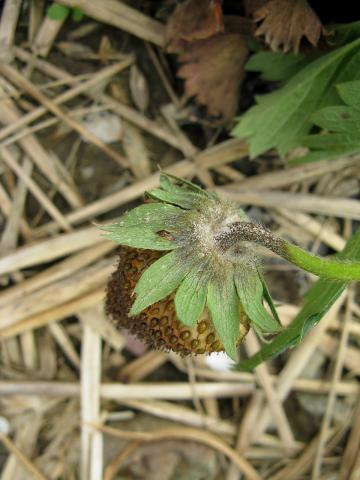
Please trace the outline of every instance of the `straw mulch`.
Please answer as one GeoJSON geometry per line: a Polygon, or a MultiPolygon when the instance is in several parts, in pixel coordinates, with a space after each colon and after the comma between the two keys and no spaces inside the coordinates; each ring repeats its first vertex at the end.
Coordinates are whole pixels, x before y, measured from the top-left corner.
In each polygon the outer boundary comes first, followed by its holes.
{"type": "MultiPolygon", "coordinates": [[[[360,361],[360,312],[354,287],[350,287],[300,346],[250,373],[214,370],[200,356],[189,361],[168,353],[150,351],[110,325],[103,312],[104,288],[116,262],[114,245],[102,238],[93,222],[107,222],[140,200],[144,191],[158,184],[158,165],[177,175],[200,180],[203,185],[237,200],[252,216],[305,247],[324,254],[342,249],[360,217],[360,203],[353,198],[359,193],[359,159],[349,158],[300,166],[287,171],[273,155],[250,164],[243,141],[225,138],[221,130],[193,120],[193,105],[185,106],[163,50],[163,25],[134,8],[114,0],[60,0],[63,5],[82,8],[87,17],[81,22],[52,20],[44,16],[43,1],[6,0],[0,23],[0,224],[2,232],[0,244],[0,325],[1,345],[0,368],[0,464],[2,480],[41,479],[241,479],[360,479],[360,410],[359,389],[360,361]],[[114,121],[109,140],[86,125],[90,116],[97,125],[114,121]]],[[[288,324],[300,308],[302,295],[314,280],[268,254],[263,263],[284,324],[288,324]]],[[[252,354],[259,348],[257,337],[249,335],[242,353],[252,354]]]]}

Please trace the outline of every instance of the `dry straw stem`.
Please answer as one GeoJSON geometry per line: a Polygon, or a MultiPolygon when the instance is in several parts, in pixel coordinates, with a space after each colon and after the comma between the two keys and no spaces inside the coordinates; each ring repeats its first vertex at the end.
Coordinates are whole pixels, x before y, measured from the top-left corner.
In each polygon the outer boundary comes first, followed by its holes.
{"type": "MultiPolygon", "coordinates": [[[[0,209],[5,217],[8,218],[11,216],[12,210],[12,201],[3,187],[0,183],[0,209]]],[[[26,240],[30,240],[32,237],[31,229],[25,219],[20,219],[20,231],[23,236],[26,240]]]]}
{"type": "Polygon", "coordinates": [[[96,423],[100,421],[100,386],[102,363],[101,356],[102,352],[101,341],[101,337],[94,331],[90,325],[84,324],[83,331],[81,362],[81,463],[81,479],[97,480],[102,478],[103,467],[102,463],[103,457],[103,440],[101,432],[95,432],[86,425],[92,422],[96,423]]]}
{"type": "Polygon", "coordinates": [[[349,289],[346,304],[346,311],[344,317],[344,322],[337,352],[332,380],[332,387],[328,395],[326,408],[321,428],[314,462],[312,472],[312,479],[316,480],[320,477],[327,438],[331,426],[333,413],[334,411],[336,399],[336,384],[340,381],[344,364],[345,357],[347,354],[347,345],[349,338],[349,322],[351,315],[350,306],[354,298],[354,293],[352,289],[349,289]]]}
{"type": "MultiPolygon", "coordinates": [[[[279,434],[284,445],[289,449],[293,449],[295,445],[295,439],[282,404],[277,395],[270,378],[266,364],[260,364],[255,370],[255,376],[259,384],[263,389],[266,397],[268,406],[271,412],[279,434]]],[[[246,339],[245,347],[249,356],[254,354],[259,350],[260,345],[254,332],[250,331],[247,336],[246,339]]]]}
{"type": "Polygon", "coordinates": [[[342,457],[340,470],[339,475],[339,480],[346,480],[350,478],[352,473],[354,473],[356,465],[356,460],[360,458],[360,395],[358,398],[356,407],[353,414],[353,420],[349,437],[348,437],[344,453],[342,457]]]}
{"type": "Polygon", "coordinates": [[[166,353],[155,351],[149,351],[132,361],[128,363],[121,369],[119,373],[120,377],[126,379],[127,382],[136,382],[144,378],[154,371],[159,368],[168,361],[168,357],[166,353]]]}
{"type": "Polygon", "coordinates": [[[109,24],[138,37],[142,39],[153,43],[159,46],[164,46],[164,26],[160,23],[156,21],[123,3],[115,0],[93,0],[90,2],[87,0],[59,0],[59,3],[73,8],[76,7],[82,10],[86,16],[93,18],[102,23],[109,24]]]}
{"type": "MultiPolygon", "coordinates": [[[[346,356],[344,360],[344,364],[346,368],[350,370],[353,375],[360,375],[360,353],[358,348],[348,345],[346,351],[346,356]]],[[[319,349],[328,357],[331,359],[337,354],[339,347],[339,340],[327,334],[324,334],[321,344],[319,345],[319,349]]],[[[351,334],[350,321],[347,328],[351,334]]]]}
{"type": "Polygon", "coordinates": [[[4,60],[8,61],[10,56],[10,48],[13,44],[16,28],[21,7],[22,3],[22,0],[6,0],[5,4],[2,11],[0,25],[0,58],[2,62],[4,60]]]}
{"type": "Polygon", "coordinates": [[[240,190],[268,190],[278,189],[311,180],[314,181],[321,178],[326,174],[331,173],[331,174],[341,172],[348,167],[358,166],[360,156],[355,156],[326,161],[316,162],[297,166],[285,169],[278,170],[244,178],[230,186],[240,190]]]}
{"type": "MultiPolygon", "coordinates": [[[[52,184],[56,186],[59,191],[69,203],[72,207],[76,208],[82,205],[81,197],[76,188],[73,180],[60,161],[53,152],[50,153],[46,151],[34,135],[30,135],[21,139],[19,143],[21,147],[27,155],[52,184]]],[[[20,112],[13,101],[6,97],[6,93],[0,85],[0,96],[4,96],[0,102],[0,121],[6,125],[5,127],[0,130],[0,139],[4,131],[16,124],[22,118],[20,112]]]]}
{"type": "Polygon", "coordinates": [[[16,446],[7,436],[0,432],[0,441],[10,453],[14,454],[17,458],[26,471],[28,471],[32,478],[39,480],[47,480],[42,474],[35,466],[16,446]]]}
{"type": "Polygon", "coordinates": [[[0,154],[2,158],[9,167],[24,183],[32,194],[49,214],[56,222],[60,228],[66,231],[71,231],[72,229],[71,225],[57,207],[49,200],[47,196],[21,165],[19,165],[9,149],[5,147],[0,149],[0,154]]]}
{"type": "Polygon", "coordinates": [[[30,2],[29,28],[28,29],[28,39],[30,44],[33,43],[35,36],[38,31],[42,21],[44,14],[45,0],[34,0],[30,2]]]}
{"type": "MultiPolygon", "coordinates": [[[[176,400],[191,400],[193,397],[193,389],[188,383],[184,382],[156,383],[157,382],[141,383],[127,385],[115,383],[107,383],[101,384],[100,392],[101,398],[121,402],[125,400],[147,400],[151,399],[176,400]]],[[[78,397],[80,393],[80,384],[73,382],[41,382],[37,381],[29,382],[20,382],[0,381],[0,393],[5,396],[14,395],[22,395],[58,397],[78,397]]],[[[216,383],[208,382],[198,382],[196,385],[196,393],[199,398],[212,398],[245,397],[251,395],[255,389],[254,385],[247,385],[235,384],[231,382],[220,382],[216,383]]]]}
{"type": "Polygon", "coordinates": [[[213,417],[205,414],[196,412],[190,408],[161,400],[124,400],[119,403],[124,406],[147,413],[156,417],[163,418],[191,426],[205,429],[221,435],[227,435],[232,437],[236,434],[236,429],[232,422],[213,417]]]}
{"type": "Polygon", "coordinates": [[[268,208],[282,208],[285,204],[287,209],[303,212],[308,212],[323,215],[360,220],[360,205],[358,200],[344,198],[322,197],[311,194],[304,194],[276,191],[269,191],[263,190],[257,191],[243,190],[239,191],[231,186],[229,187],[216,188],[216,191],[220,193],[226,198],[230,198],[244,205],[253,205],[268,208]]]}
{"type": "Polygon", "coordinates": [[[49,238],[30,245],[18,248],[17,250],[0,259],[0,275],[31,267],[55,260],[62,257],[79,251],[79,250],[105,243],[97,227],[86,227],[70,233],[57,235],[56,237],[49,238]]]}
{"type": "Polygon", "coordinates": [[[245,476],[248,480],[261,480],[261,478],[249,462],[235,452],[235,451],[219,438],[209,433],[197,429],[180,427],[165,429],[159,431],[155,433],[151,432],[133,432],[116,429],[100,425],[92,424],[92,427],[114,437],[123,439],[134,440],[141,442],[154,442],[174,439],[194,441],[207,445],[226,455],[239,469],[245,476]]]}
{"type": "MultiPolygon", "coordinates": [[[[70,363],[78,370],[80,370],[80,358],[64,327],[60,324],[56,322],[52,322],[48,327],[51,334],[60,348],[63,352],[70,363]]],[[[22,335],[27,335],[25,333],[22,335]]],[[[28,333],[32,332],[27,332],[28,333]]]]}
{"type": "Polygon", "coordinates": [[[116,351],[121,351],[125,346],[126,340],[122,333],[112,325],[106,317],[103,306],[103,302],[102,302],[87,309],[84,309],[76,314],[77,316],[82,323],[84,327],[87,326],[91,327],[93,331],[99,335],[102,339],[116,351]]]}
{"type": "Polygon", "coordinates": [[[38,328],[42,327],[54,321],[61,320],[67,317],[78,313],[95,305],[102,304],[105,296],[104,289],[105,285],[82,296],[56,307],[28,317],[19,322],[4,328],[0,329],[0,337],[7,338],[38,328]]]}
{"type": "MultiPolygon", "coordinates": [[[[311,335],[308,335],[298,347],[292,353],[286,364],[278,376],[277,391],[278,399],[285,400],[290,392],[296,379],[301,373],[313,353],[322,341],[322,337],[324,333],[337,316],[348,293],[344,292],[335,303],[326,315],[322,319],[317,326],[313,328],[311,335]]],[[[269,407],[265,407],[254,427],[254,438],[265,432],[271,422],[272,418],[269,407]]]]}
{"type": "MultiPolygon", "coordinates": [[[[255,391],[248,404],[244,413],[242,420],[239,425],[237,434],[237,438],[235,448],[236,452],[240,455],[244,455],[251,442],[252,427],[263,405],[264,397],[264,393],[260,391],[255,391]]],[[[237,467],[231,462],[227,473],[226,480],[238,480],[239,477],[237,467]]]]}
{"type": "Polygon", "coordinates": [[[12,303],[2,306],[1,310],[2,320],[0,324],[1,332],[18,324],[52,309],[59,308],[74,300],[101,288],[105,289],[107,280],[113,270],[113,259],[102,259],[94,264],[82,269],[67,277],[22,297],[17,300],[16,304],[12,303]]]}
{"type": "MultiPolygon", "coordinates": [[[[60,77],[57,74],[56,78],[66,79],[77,84],[63,93],[51,100],[56,106],[65,103],[81,94],[90,95],[92,90],[98,85],[101,84],[128,67],[133,63],[133,58],[130,54],[122,61],[110,66],[108,66],[95,73],[87,80],[79,82],[78,77],[62,73],[60,77]]],[[[0,131],[0,140],[3,140],[11,134],[21,129],[44,115],[49,111],[44,106],[40,106],[27,113],[15,119],[0,131]]],[[[46,74],[53,76],[47,70],[51,68],[63,73],[63,71],[53,66],[47,62],[35,58],[29,53],[15,46],[14,51],[19,59],[26,62],[33,62],[36,67],[46,65],[41,69],[46,74]]]]}
{"type": "Polygon", "coordinates": [[[66,20],[66,18],[57,20],[51,18],[46,15],[38,30],[34,41],[32,45],[32,50],[35,55],[46,56],[48,55],[55,41],[57,36],[66,20]]]}
{"type": "MultiPolygon", "coordinates": [[[[136,110],[116,100],[107,94],[96,92],[91,90],[84,90],[84,94],[88,96],[95,101],[113,105],[112,110],[128,121],[177,149],[181,149],[176,136],[156,122],[148,118],[136,110]]],[[[73,83],[77,77],[72,76],[59,68],[43,60],[37,58],[33,58],[30,54],[21,48],[15,47],[14,51],[18,59],[22,61],[32,63],[35,67],[39,69],[44,73],[60,80],[66,80],[73,83]]],[[[0,130],[0,140],[3,138],[0,130]]],[[[68,92],[63,93],[64,97],[68,92]]],[[[33,114],[39,110],[37,109],[33,114]]],[[[97,76],[95,74],[93,78],[97,76]]]]}
{"type": "MultiPolygon", "coordinates": [[[[16,248],[20,234],[21,221],[23,218],[26,199],[28,191],[26,184],[20,179],[19,179],[12,196],[13,198],[12,207],[1,237],[0,246],[0,257],[4,256],[9,251],[16,248]]],[[[33,168],[32,162],[25,156],[21,166],[25,175],[29,177],[31,176],[33,168]]]]}
{"type": "Polygon", "coordinates": [[[275,217],[276,219],[283,218],[288,221],[297,226],[301,231],[305,231],[325,244],[337,251],[341,251],[345,247],[346,241],[345,239],[330,228],[323,225],[314,218],[309,215],[299,212],[289,211],[284,208],[280,208],[276,210],[275,217]]]}
{"type": "MultiPolygon", "coordinates": [[[[48,110],[65,122],[69,126],[76,131],[85,139],[96,146],[121,166],[126,168],[128,165],[128,161],[121,155],[107,145],[94,134],[87,129],[74,119],[62,111],[54,101],[48,98],[36,87],[22,75],[18,73],[15,69],[10,66],[6,65],[0,63],[0,72],[24,92],[29,94],[45,107],[48,110]]],[[[129,60],[126,61],[129,65],[129,60]]]]}

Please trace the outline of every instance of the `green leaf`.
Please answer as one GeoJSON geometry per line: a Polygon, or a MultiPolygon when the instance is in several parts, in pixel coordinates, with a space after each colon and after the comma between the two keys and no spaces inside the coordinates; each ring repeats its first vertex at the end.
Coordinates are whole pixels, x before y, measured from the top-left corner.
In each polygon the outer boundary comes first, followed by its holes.
{"type": "Polygon", "coordinates": [[[58,21],[62,21],[66,19],[70,11],[70,9],[63,5],[57,3],[53,3],[47,10],[47,17],[51,19],[52,20],[58,21]]]}
{"type": "Polygon", "coordinates": [[[278,332],[280,328],[278,320],[276,320],[265,310],[263,303],[264,294],[263,285],[257,270],[248,268],[234,277],[237,290],[242,306],[250,320],[253,327],[262,333],[273,333],[278,332]]]}
{"type": "Polygon", "coordinates": [[[121,245],[125,245],[136,248],[158,250],[160,251],[165,250],[172,250],[176,248],[175,243],[160,236],[150,229],[146,229],[142,227],[131,227],[127,228],[120,228],[103,236],[121,245]]]}
{"type": "MultiPolygon", "coordinates": [[[[288,348],[292,347],[299,343],[310,330],[313,326],[317,324],[328,311],[344,290],[349,282],[324,279],[320,279],[314,285],[306,294],[304,305],[289,327],[288,327],[278,335],[268,344],[262,347],[260,351],[245,361],[240,363],[236,368],[247,371],[251,370],[261,363],[281,353],[288,348]]],[[[360,260],[360,228],[355,235],[349,240],[344,250],[337,258],[341,259],[360,260]]]]}
{"type": "Polygon", "coordinates": [[[311,120],[313,124],[325,130],[325,133],[315,134],[305,136],[301,141],[302,145],[308,147],[311,151],[304,156],[295,159],[289,163],[295,165],[306,163],[314,160],[324,160],[357,153],[360,151],[360,80],[354,80],[337,85],[337,90],[341,99],[347,104],[342,106],[329,106],[321,109],[312,116],[311,120]]]}
{"type": "Polygon", "coordinates": [[[222,283],[211,281],[208,286],[207,304],[210,311],[212,320],[214,327],[223,343],[225,351],[232,359],[237,360],[237,343],[240,333],[240,303],[236,291],[232,275],[227,275],[222,283]]]}
{"type": "Polygon", "coordinates": [[[116,232],[120,229],[131,227],[143,227],[156,232],[160,230],[166,230],[170,231],[179,216],[183,215],[183,211],[176,206],[162,203],[150,203],[139,206],[133,209],[121,216],[117,222],[113,224],[105,226],[101,226],[100,229],[111,232],[116,232]]]}
{"type": "Polygon", "coordinates": [[[190,327],[194,327],[205,307],[207,293],[207,289],[209,277],[207,271],[200,272],[196,269],[192,269],[182,282],[177,290],[175,298],[175,305],[177,316],[182,323],[190,327]]]}
{"type": "Polygon", "coordinates": [[[313,113],[323,107],[341,102],[335,87],[336,84],[345,81],[360,78],[360,38],[350,43],[316,59],[296,74],[280,90],[256,98],[258,104],[247,111],[233,131],[235,136],[247,139],[250,145],[250,155],[254,157],[272,148],[276,148],[281,155],[285,155],[289,150],[301,144],[300,139],[309,132],[313,125],[310,118],[313,113]]]}
{"type": "Polygon", "coordinates": [[[331,42],[337,46],[341,46],[354,40],[360,37],[360,21],[356,21],[351,23],[330,25],[326,27],[328,31],[333,32],[333,36],[331,38],[331,42]]]}
{"type": "Polygon", "coordinates": [[[360,83],[358,79],[353,81],[348,81],[337,85],[337,89],[340,96],[344,103],[351,107],[360,108],[360,91],[359,87],[360,83]]]}
{"type": "Polygon", "coordinates": [[[297,73],[314,59],[313,57],[305,57],[304,55],[291,53],[285,54],[278,52],[261,51],[251,56],[244,68],[248,71],[254,71],[261,72],[261,79],[269,81],[286,81],[297,73]]]}
{"type": "Polygon", "coordinates": [[[77,22],[81,22],[82,21],[84,17],[84,13],[82,9],[77,7],[74,7],[72,11],[72,17],[73,21],[77,22]]]}
{"type": "Polygon", "coordinates": [[[190,268],[183,263],[178,262],[178,256],[176,251],[172,251],[155,262],[148,268],[144,272],[137,283],[134,292],[137,294],[136,299],[130,311],[130,315],[136,315],[150,305],[166,297],[174,291],[180,284],[188,272],[190,268]]]}

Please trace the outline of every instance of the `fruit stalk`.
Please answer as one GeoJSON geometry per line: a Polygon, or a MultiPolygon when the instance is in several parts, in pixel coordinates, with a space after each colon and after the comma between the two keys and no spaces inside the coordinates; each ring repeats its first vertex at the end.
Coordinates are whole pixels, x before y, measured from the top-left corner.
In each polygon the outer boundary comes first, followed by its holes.
{"type": "Polygon", "coordinates": [[[346,261],[325,259],[314,255],[290,243],[284,239],[275,235],[269,230],[260,225],[249,222],[234,222],[214,238],[221,249],[226,250],[233,246],[240,241],[246,241],[253,242],[267,248],[288,261],[299,267],[320,277],[342,280],[360,280],[360,263],[346,261]]]}

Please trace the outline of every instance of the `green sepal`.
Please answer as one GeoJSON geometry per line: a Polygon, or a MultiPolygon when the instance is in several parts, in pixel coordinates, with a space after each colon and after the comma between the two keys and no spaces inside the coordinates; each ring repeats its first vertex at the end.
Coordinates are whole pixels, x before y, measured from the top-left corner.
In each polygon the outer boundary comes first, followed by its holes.
{"type": "Polygon", "coordinates": [[[52,20],[58,21],[62,21],[66,19],[69,14],[70,10],[69,8],[63,5],[57,3],[53,3],[47,10],[47,17],[51,19],[52,20]]]}
{"type": "Polygon", "coordinates": [[[188,272],[189,268],[184,262],[180,263],[178,257],[176,250],[162,257],[145,270],[137,283],[134,291],[136,294],[136,299],[130,311],[130,315],[133,316],[138,314],[147,307],[161,300],[171,294],[180,284],[188,272]]]}
{"type": "Polygon", "coordinates": [[[117,222],[113,224],[99,227],[103,230],[111,232],[114,232],[124,228],[137,227],[151,230],[155,232],[162,230],[170,231],[179,216],[183,215],[183,211],[176,206],[162,203],[150,203],[139,206],[133,209],[121,216],[117,222]]]}
{"type": "Polygon", "coordinates": [[[180,188],[183,192],[186,189],[194,193],[199,194],[206,197],[210,196],[212,193],[208,192],[192,182],[182,178],[166,173],[162,172],[160,175],[160,183],[161,187],[170,192],[171,191],[178,192],[180,188]]]}
{"type": "Polygon", "coordinates": [[[207,305],[209,309],[214,327],[222,342],[225,350],[229,357],[236,361],[238,357],[237,352],[237,344],[240,334],[240,322],[241,318],[240,311],[240,304],[235,287],[232,274],[228,274],[222,282],[216,281],[210,281],[208,286],[207,305]]]}
{"type": "Polygon", "coordinates": [[[280,328],[279,322],[272,317],[266,310],[263,304],[264,292],[263,285],[256,268],[248,268],[243,272],[235,274],[234,279],[237,290],[242,306],[250,320],[252,326],[261,333],[275,333],[279,332],[280,328]]]}
{"type": "Polygon", "coordinates": [[[176,249],[175,243],[162,237],[150,229],[146,229],[142,227],[130,227],[128,228],[115,228],[114,231],[108,233],[102,236],[121,245],[126,245],[135,248],[147,249],[163,251],[176,249]]]}
{"type": "Polygon", "coordinates": [[[175,305],[177,316],[182,323],[190,327],[194,327],[205,307],[207,294],[207,288],[209,277],[207,272],[200,273],[196,268],[190,271],[187,276],[186,276],[177,290],[175,298],[175,305]]]}
{"type": "Polygon", "coordinates": [[[190,210],[196,207],[198,203],[203,197],[198,194],[184,190],[184,191],[181,190],[177,192],[171,192],[156,188],[148,192],[149,196],[155,199],[175,205],[176,205],[186,210],[190,210]]]}

